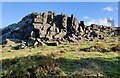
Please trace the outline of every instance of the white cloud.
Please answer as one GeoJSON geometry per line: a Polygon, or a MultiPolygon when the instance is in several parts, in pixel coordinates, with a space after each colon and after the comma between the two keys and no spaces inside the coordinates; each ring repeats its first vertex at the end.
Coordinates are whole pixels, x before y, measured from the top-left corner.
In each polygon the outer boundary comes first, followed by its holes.
{"type": "MultiPolygon", "coordinates": [[[[110,26],[110,23],[108,22],[108,18],[101,18],[99,19],[90,19],[87,23],[86,21],[86,25],[88,25],[88,26],[92,24],[102,25],[106,26],[110,26]]],[[[109,19],[113,20],[114,19],[110,18],[109,19]]],[[[115,24],[115,26],[116,26],[116,25],[115,24]]]]}
{"type": "Polygon", "coordinates": [[[115,26],[116,27],[118,27],[117,23],[115,26]]]}
{"type": "Polygon", "coordinates": [[[104,8],[103,9],[103,10],[108,11],[113,11],[113,8],[111,7],[106,7],[104,8]]]}
{"type": "Polygon", "coordinates": [[[90,19],[92,17],[86,16],[84,17],[82,18],[84,19],[90,19]]]}
{"type": "Polygon", "coordinates": [[[96,20],[94,19],[92,19],[85,24],[87,25],[96,24],[96,20]]]}

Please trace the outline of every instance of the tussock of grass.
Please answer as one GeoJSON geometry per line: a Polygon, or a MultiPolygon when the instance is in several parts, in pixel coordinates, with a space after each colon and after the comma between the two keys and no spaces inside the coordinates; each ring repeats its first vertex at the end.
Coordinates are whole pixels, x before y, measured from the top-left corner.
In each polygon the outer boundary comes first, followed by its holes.
{"type": "Polygon", "coordinates": [[[117,52],[115,51],[120,51],[120,42],[118,42],[118,43],[112,46],[111,49],[112,51],[117,52]]]}
{"type": "Polygon", "coordinates": [[[98,44],[94,47],[101,51],[107,51],[109,47],[106,43],[100,42],[101,43],[96,43],[98,44]]]}
{"type": "Polygon", "coordinates": [[[60,57],[61,56],[62,57],[66,55],[68,53],[64,50],[57,50],[59,51],[52,52],[49,54],[48,55],[48,56],[55,57],[60,57]]]}

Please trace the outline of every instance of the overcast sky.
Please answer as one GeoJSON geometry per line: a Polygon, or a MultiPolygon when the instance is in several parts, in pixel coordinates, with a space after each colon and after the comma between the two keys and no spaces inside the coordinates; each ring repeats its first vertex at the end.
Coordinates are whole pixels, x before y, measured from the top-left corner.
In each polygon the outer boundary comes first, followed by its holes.
{"type": "Polygon", "coordinates": [[[116,2],[3,2],[2,5],[2,25],[3,27],[13,23],[17,23],[19,21],[26,15],[33,12],[41,12],[54,11],[58,14],[63,13],[67,14],[69,16],[72,14],[74,14],[79,21],[83,20],[88,25],[92,24],[90,23],[95,23],[100,25],[104,24],[102,25],[107,25],[107,18],[109,18],[115,21],[115,24],[117,27],[118,23],[118,3],[116,2]]]}

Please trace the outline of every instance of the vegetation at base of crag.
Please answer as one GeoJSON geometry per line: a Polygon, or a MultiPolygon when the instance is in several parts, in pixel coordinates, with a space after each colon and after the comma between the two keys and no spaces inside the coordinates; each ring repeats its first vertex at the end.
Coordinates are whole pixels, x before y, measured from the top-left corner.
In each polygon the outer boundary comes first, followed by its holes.
{"type": "Polygon", "coordinates": [[[120,67],[120,63],[118,53],[117,48],[116,51],[111,50],[111,48],[112,48],[119,45],[120,44],[116,44],[117,42],[95,42],[94,43],[90,42],[82,42],[79,44],[60,45],[56,46],[49,46],[33,47],[35,48],[29,47],[25,49],[18,50],[14,50],[2,52],[2,58],[1,58],[3,65],[3,70],[2,75],[7,77],[12,76],[23,76],[28,77],[49,76],[56,76],[58,77],[69,76],[72,78],[79,76],[95,76],[115,77],[115,78],[119,77],[120,73],[119,74],[120,67]],[[101,48],[100,44],[104,48],[103,46],[105,45],[105,49],[109,50],[107,51],[102,52],[102,50],[98,51],[99,50],[87,51],[89,50],[84,51],[84,49],[86,49],[92,46],[97,46],[100,48],[101,48]],[[106,47],[107,45],[107,49],[106,47]]]}

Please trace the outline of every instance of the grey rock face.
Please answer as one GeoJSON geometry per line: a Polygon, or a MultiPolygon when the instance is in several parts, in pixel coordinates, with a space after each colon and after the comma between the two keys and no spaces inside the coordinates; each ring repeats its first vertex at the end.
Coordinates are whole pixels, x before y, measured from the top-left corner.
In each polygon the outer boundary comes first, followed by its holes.
{"type": "Polygon", "coordinates": [[[39,13],[33,13],[29,14],[26,16],[19,22],[15,24],[10,25],[0,30],[3,33],[0,36],[0,38],[2,41],[0,41],[0,44],[3,40],[5,43],[6,38],[14,40],[19,40],[24,41],[29,44],[26,45],[37,45],[39,44],[44,45],[51,41],[51,45],[52,44],[54,45],[53,41],[58,41],[59,43],[78,42],[82,39],[90,41],[92,41],[96,39],[102,40],[105,37],[109,35],[111,37],[115,37],[119,35],[120,29],[120,28],[113,27],[99,26],[95,24],[89,25],[91,26],[86,26],[84,23],[84,21],[80,21],[80,24],[78,21],[76,17],[72,14],[70,17],[65,14],[56,15],[56,13],[51,11],[47,11],[49,12],[39,13]],[[35,41],[39,39],[41,40],[36,42],[35,41]],[[32,38],[33,40],[33,41],[31,40],[32,38]]]}

